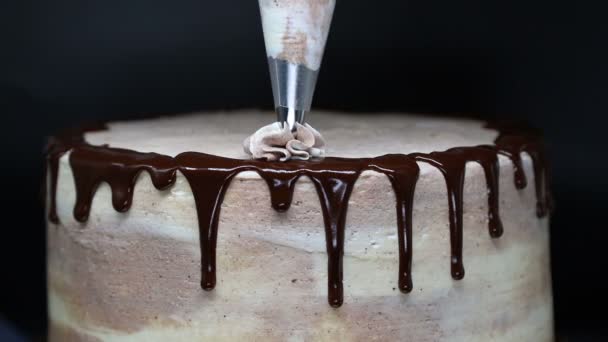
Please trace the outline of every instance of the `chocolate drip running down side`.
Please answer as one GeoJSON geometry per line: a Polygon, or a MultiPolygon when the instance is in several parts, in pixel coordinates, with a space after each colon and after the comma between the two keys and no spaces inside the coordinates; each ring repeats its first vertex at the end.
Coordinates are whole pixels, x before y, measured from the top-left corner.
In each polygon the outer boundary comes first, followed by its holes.
{"type": "Polygon", "coordinates": [[[49,221],[56,224],[60,223],[57,215],[56,200],[57,187],[59,172],[59,161],[62,156],[69,151],[77,147],[89,146],[84,139],[84,133],[89,132],[100,131],[108,129],[105,124],[91,124],[75,130],[69,130],[58,136],[49,138],[45,151],[46,157],[46,169],[48,173],[47,179],[49,184],[45,188],[49,195],[49,221]]]}
{"type": "Polygon", "coordinates": [[[498,130],[500,134],[495,141],[495,147],[498,153],[508,157],[513,164],[515,173],[515,184],[518,189],[524,189],[527,185],[527,180],[522,168],[521,153],[525,152],[529,155],[533,162],[534,175],[535,181],[535,189],[537,200],[537,216],[542,217],[546,216],[548,212],[552,210],[552,197],[548,181],[548,167],[545,155],[545,148],[540,133],[520,126],[500,124],[487,124],[485,127],[498,130]]]}
{"type": "Polygon", "coordinates": [[[497,238],[502,235],[503,229],[499,214],[498,189],[498,159],[495,151],[490,147],[479,146],[477,147],[458,147],[442,152],[433,152],[429,154],[415,154],[411,155],[418,161],[425,162],[437,168],[444,176],[446,183],[448,195],[449,221],[451,253],[451,273],[453,278],[458,280],[463,278],[465,273],[462,257],[463,231],[463,194],[466,164],[470,162],[478,162],[484,170],[488,192],[488,222],[490,237],[497,238]]]}
{"type": "Polygon", "coordinates": [[[413,289],[413,284],[411,272],[413,247],[412,246],[412,217],[415,187],[420,173],[419,167],[415,160],[406,155],[388,155],[374,159],[370,165],[371,169],[385,174],[390,180],[396,196],[396,202],[398,234],[399,258],[399,265],[398,286],[401,292],[408,293],[413,289]]]}
{"type": "Polygon", "coordinates": [[[70,156],[70,164],[73,171],[76,190],[76,204],[74,210],[74,216],[78,222],[85,222],[88,218],[93,197],[99,185],[103,182],[110,184],[112,195],[112,203],[115,210],[119,212],[127,212],[131,207],[135,184],[140,173],[145,170],[150,174],[153,185],[159,190],[166,189],[175,183],[176,177],[176,168],[173,158],[153,153],[133,153],[133,151],[121,149],[110,149],[106,147],[83,146],[73,150],[70,156]]]}
{"type": "Polygon", "coordinates": [[[350,193],[364,165],[364,160],[353,165],[349,159],[329,158],[320,163],[308,162],[276,163],[273,168],[269,168],[267,163],[252,161],[247,162],[188,151],[175,157],[180,170],[186,177],[192,189],[195,198],[199,221],[200,235],[202,279],[201,286],[206,290],[212,290],[216,283],[216,249],[220,209],[225,192],[234,176],[243,171],[255,171],[265,180],[269,187],[272,205],[274,209],[280,212],[286,211],[290,207],[295,184],[302,175],[310,177],[314,184],[320,199],[325,225],[328,259],[328,300],[331,306],[338,307],[343,304],[342,263],[346,214],[350,193]]]}
{"type": "Polygon", "coordinates": [[[500,133],[494,145],[454,148],[441,152],[386,155],[374,158],[351,159],[343,158],[326,158],[320,161],[291,161],[286,163],[231,159],[194,152],[185,152],[174,158],[153,153],[144,153],[105,146],[90,146],[84,139],[84,132],[103,129],[98,126],[49,140],[47,150],[49,202],[49,222],[59,224],[56,208],[56,199],[59,159],[66,153],[71,151],[69,159],[74,177],[77,199],[73,214],[77,221],[85,222],[88,218],[95,192],[100,183],[105,182],[111,186],[113,207],[121,213],[130,210],[135,185],[139,174],[144,171],[149,173],[156,188],[162,190],[174,185],[178,169],[186,178],[192,190],[196,205],[200,235],[201,263],[201,287],[208,291],[216,287],[216,252],[219,218],[224,195],[234,177],[242,171],[256,171],[269,187],[272,208],[280,212],[287,211],[290,207],[296,182],[302,175],[312,179],[320,201],[324,221],[328,259],[328,303],[336,308],[343,304],[343,261],[345,228],[349,199],[359,175],[367,169],[385,174],[391,183],[396,197],[397,224],[399,253],[398,287],[405,294],[412,290],[412,212],[415,189],[420,170],[417,162],[429,163],[444,175],[448,192],[448,198],[452,277],[457,280],[462,279],[465,273],[463,259],[463,189],[466,165],[469,161],[480,164],[485,174],[488,193],[488,228],[491,238],[498,238],[504,233],[499,214],[499,194],[498,181],[499,173],[498,154],[506,156],[513,162],[516,188],[523,189],[527,183],[522,169],[521,152],[529,154],[533,162],[537,200],[537,216],[546,216],[551,204],[547,181],[547,169],[542,142],[538,135],[510,128],[498,127],[500,133]]]}

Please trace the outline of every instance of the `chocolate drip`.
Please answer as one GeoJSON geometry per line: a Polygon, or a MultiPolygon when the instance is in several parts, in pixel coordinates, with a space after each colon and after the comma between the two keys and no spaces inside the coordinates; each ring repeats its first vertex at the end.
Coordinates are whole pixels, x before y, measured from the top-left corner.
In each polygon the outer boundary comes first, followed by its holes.
{"type": "Polygon", "coordinates": [[[157,189],[162,190],[174,184],[176,177],[176,165],[173,158],[153,153],[139,153],[134,151],[104,147],[84,146],[73,150],[70,156],[70,164],[73,171],[76,190],[76,204],[74,210],[74,217],[80,222],[85,222],[88,218],[93,197],[99,185],[104,181],[110,185],[112,193],[112,203],[115,210],[119,212],[125,212],[131,207],[135,183],[140,173],[145,170],[150,174],[153,184],[157,189]]]}
{"type": "Polygon", "coordinates": [[[50,197],[49,202],[49,221],[59,223],[56,211],[56,198],[59,158],[71,149],[70,162],[73,171],[77,197],[73,216],[82,223],[88,218],[93,197],[100,182],[106,182],[111,186],[113,208],[122,213],[131,207],[135,183],[140,173],[147,170],[156,189],[162,190],[174,184],[177,170],[181,171],[190,184],[196,204],[199,225],[202,275],[200,284],[204,290],[212,290],[216,284],[216,252],[220,211],[224,196],[233,178],[242,171],[255,171],[265,180],[269,188],[272,207],[279,212],[287,211],[291,205],[295,184],[302,175],[312,180],[320,200],[324,220],[328,261],[328,301],[331,306],[338,307],[343,303],[343,262],[345,227],[349,199],[355,183],[362,171],[372,170],[385,174],[391,183],[396,197],[397,225],[399,248],[399,271],[398,284],[400,291],[406,293],[412,291],[412,212],[415,188],[419,174],[417,161],[427,163],[437,168],[445,177],[448,193],[449,223],[451,251],[451,274],[454,279],[463,279],[465,272],[462,258],[463,240],[463,187],[467,161],[479,163],[484,171],[488,193],[488,227],[491,237],[497,238],[502,235],[503,229],[499,214],[498,181],[499,172],[498,153],[509,157],[514,166],[516,188],[526,187],[526,179],[522,167],[521,152],[527,152],[533,160],[538,217],[545,216],[551,204],[548,188],[546,162],[541,141],[536,134],[502,127],[494,146],[458,147],[446,151],[427,154],[393,155],[360,159],[329,158],[319,161],[277,163],[231,159],[194,152],[183,153],[174,158],[152,153],[143,153],[104,146],[91,146],[84,141],[83,134],[95,127],[51,139],[47,149],[50,197]]]}
{"type": "Polygon", "coordinates": [[[249,168],[253,169],[259,173],[269,186],[273,208],[278,211],[286,211],[291,203],[295,184],[301,175],[309,176],[315,186],[321,205],[324,220],[326,240],[326,247],[328,255],[328,302],[333,307],[340,307],[343,303],[343,260],[346,217],[350,195],[357,179],[366,164],[364,159],[354,163],[353,160],[337,158],[327,158],[320,162],[304,162],[278,163],[275,170],[268,168],[268,163],[252,162],[249,168]]]}
{"type": "Polygon", "coordinates": [[[202,263],[202,287],[206,290],[214,289],[216,282],[215,270],[218,227],[221,205],[225,192],[234,176],[243,171],[256,171],[267,183],[270,190],[272,205],[277,211],[286,211],[290,206],[296,181],[303,174],[309,176],[315,185],[321,202],[325,226],[328,256],[328,297],[331,306],[338,307],[343,304],[342,265],[346,213],[350,194],[360,171],[360,167],[353,171],[350,161],[337,158],[327,158],[321,163],[294,162],[287,164],[282,163],[274,164],[252,161],[245,161],[222,158],[194,152],[179,154],[176,159],[181,171],[189,182],[195,198],[199,222],[202,263]]]}
{"type": "Polygon", "coordinates": [[[456,148],[448,150],[449,152],[458,153],[468,162],[475,162],[481,165],[485,175],[488,192],[488,223],[489,233],[492,238],[497,238],[503,235],[503,228],[499,213],[499,164],[497,155],[493,146],[479,146],[477,147],[472,147],[456,148]]]}
{"type": "Polygon", "coordinates": [[[286,212],[290,207],[292,202],[295,185],[300,176],[300,174],[296,172],[290,172],[286,170],[282,172],[276,170],[264,169],[259,169],[258,172],[263,179],[267,182],[270,192],[271,200],[271,204],[274,209],[279,212],[286,212]]]}
{"type": "Polygon", "coordinates": [[[535,177],[535,190],[537,198],[537,217],[543,217],[547,215],[548,208],[549,196],[546,190],[547,175],[546,164],[543,150],[538,148],[531,148],[527,147],[526,151],[530,156],[533,162],[533,169],[535,177]]]}
{"type": "Polygon", "coordinates": [[[462,257],[463,233],[463,192],[465,168],[467,160],[463,155],[463,151],[457,150],[450,150],[443,152],[433,152],[429,154],[414,154],[416,160],[428,163],[437,168],[443,175],[446,181],[448,196],[449,222],[451,253],[451,274],[453,279],[459,280],[463,278],[465,273],[462,257]]]}
{"type": "Polygon", "coordinates": [[[179,154],[176,159],[180,166],[180,170],[187,179],[191,187],[196,204],[199,226],[199,234],[201,254],[201,269],[202,273],[201,286],[206,292],[214,289],[216,282],[216,252],[219,217],[223,198],[232,178],[245,168],[239,166],[237,161],[193,152],[179,154]]]}
{"type": "MultiPolygon", "coordinates": [[[[343,264],[344,242],[346,215],[350,196],[355,183],[361,171],[361,168],[353,168],[349,166],[347,161],[339,161],[338,165],[343,166],[338,168],[332,167],[331,170],[325,170],[308,174],[315,186],[320,200],[325,225],[326,243],[328,258],[328,302],[333,307],[340,307],[343,303],[343,264]]],[[[332,159],[329,163],[336,164],[337,159],[332,159]]]]}
{"type": "Polygon", "coordinates": [[[59,174],[59,162],[62,156],[73,148],[81,146],[87,146],[84,136],[85,133],[90,132],[99,131],[107,129],[106,124],[95,123],[84,126],[79,129],[68,130],[57,136],[49,138],[46,148],[46,167],[49,173],[48,178],[49,183],[48,186],[49,207],[48,214],[49,221],[55,224],[60,223],[57,213],[56,199],[58,178],[59,174]]]}
{"type": "Polygon", "coordinates": [[[486,152],[479,151],[471,156],[471,160],[475,161],[481,165],[484,171],[486,179],[486,184],[488,191],[488,223],[489,233],[492,238],[498,238],[502,236],[503,232],[503,227],[499,212],[499,164],[498,157],[491,148],[484,151],[486,152]]]}
{"type": "Polygon", "coordinates": [[[521,156],[521,151],[518,146],[516,149],[510,148],[506,145],[498,148],[498,153],[505,156],[509,158],[513,165],[514,171],[514,183],[517,189],[523,189],[527,187],[527,179],[523,169],[523,166],[521,156]]]}
{"type": "MultiPolygon", "coordinates": [[[[496,148],[499,153],[510,158],[514,166],[515,176],[515,182],[518,189],[524,189],[527,184],[525,175],[522,168],[521,153],[526,152],[532,160],[535,178],[535,189],[537,200],[536,212],[538,217],[542,217],[546,216],[550,208],[551,200],[548,183],[548,173],[544,150],[545,150],[542,140],[538,132],[532,131],[528,129],[516,126],[498,126],[500,133],[495,142],[496,148]]],[[[497,128],[497,126],[487,125],[491,128],[497,128]]]]}
{"type": "Polygon", "coordinates": [[[408,293],[413,289],[413,284],[411,272],[412,258],[413,249],[412,244],[412,220],[413,204],[415,188],[419,173],[419,168],[414,159],[404,155],[387,155],[373,160],[370,166],[373,170],[384,173],[389,179],[393,187],[396,197],[397,222],[398,228],[399,260],[399,265],[398,286],[401,292],[408,293]]]}
{"type": "Polygon", "coordinates": [[[462,279],[464,275],[464,267],[462,259],[463,223],[463,191],[466,163],[473,162],[479,163],[484,171],[488,193],[488,226],[490,237],[497,238],[503,235],[503,228],[499,213],[499,192],[498,188],[499,166],[497,156],[493,146],[479,146],[475,147],[461,147],[453,148],[443,152],[433,152],[429,154],[413,154],[416,160],[428,163],[438,169],[444,175],[448,192],[449,224],[451,248],[451,271],[453,279],[462,279]]]}

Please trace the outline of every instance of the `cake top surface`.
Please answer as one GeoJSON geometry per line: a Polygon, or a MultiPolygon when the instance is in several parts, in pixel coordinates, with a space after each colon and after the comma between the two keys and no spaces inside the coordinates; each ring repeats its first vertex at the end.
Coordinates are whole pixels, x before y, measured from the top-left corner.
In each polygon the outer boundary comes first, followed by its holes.
{"type": "MultiPolygon", "coordinates": [[[[445,150],[457,146],[471,146],[493,144],[498,132],[484,127],[484,123],[480,121],[432,116],[388,113],[366,113],[348,114],[339,112],[317,111],[309,114],[310,123],[322,133],[327,141],[327,156],[351,158],[361,158],[374,157],[394,153],[406,154],[417,152],[426,153],[445,150]]],[[[195,151],[229,158],[250,159],[242,147],[242,141],[256,129],[270,123],[275,119],[273,113],[256,110],[244,110],[235,112],[211,112],[124,122],[110,122],[107,130],[86,133],[85,138],[88,143],[145,152],[153,152],[174,157],[186,151],[195,151]]]]}

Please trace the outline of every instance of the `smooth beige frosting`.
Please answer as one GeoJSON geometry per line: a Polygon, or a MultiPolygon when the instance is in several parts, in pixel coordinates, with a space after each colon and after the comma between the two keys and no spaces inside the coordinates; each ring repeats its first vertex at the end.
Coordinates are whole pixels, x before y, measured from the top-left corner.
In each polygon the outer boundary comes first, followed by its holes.
{"type": "MultiPolygon", "coordinates": [[[[296,183],[292,207],[283,214],[271,209],[267,183],[255,173],[242,173],[232,181],[222,204],[217,245],[217,288],[210,292],[201,291],[198,222],[192,193],[185,177],[178,172],[176,184],[166,191],[156,191],[145,171],[138,178],[131,210],[125,214],[113,210],[109,186],[102,184],[96,194],[87,224],[76,223],[72,215],[75,198],[73,175],[66,155],[60,161],[57,209],[62,224],[48,226],[48,280],[51,341],[202,341],[553,341],[548,219],[536,218],[534,186],[519,190],[514,187],[513,166],[508,159],[500,156],[500,210],[505,234],[499,239],[490,239],[487,226],[487,188],[482,168],[476,163],[467,164],[464,191],[464,211],[463,258],[467,276],[458,282],[451,278],[446,184],[440,170],[421,162],[413,209],[413,292],[402,295],[397,288],[398,260],[395,195],[386,175],[367,170],[359,177],[351,196],[346,222],[344,262],[344,305],[336,310],[327,305],[327,260],[323,219],[315,187],[307,177],[296,183]]],[[[331,140],[327,155],[372,157],[386,153],[441,150],[451,147],[491,143],[497,132],[484,129],[481,122],[390,114],[348,114],[327,112],[310,114],[312,122],[331,140]]],[[[243,136],[269,119],[270,113],[243,111],[234,113],[214,113],[110,124],[110,131],[87,134],[88,142],[174,155],[185,150],[248,158],[239,145],[243,136]]],[[[531,185],[534,178],[530,157],[523,153],[523,169],[531,185]]]]}
{"type": "MultiPolygon", "coordinates": [[[[492,144],[497,135],[497,131],[483,128],[484,123],[478,121],[447,118],[420,114],[384,113],[352,113],[321,111],[314,111],[307,114],[307,120],[310,125],[319,129],[328,141],[326,148],[326,156],[333,157],[358,158],[373,157],[393,153],[404,153],[441,151],[456,146],[470,146],[492,144]]],[[[277,116],[273,111],[242,110],[233,112],[217,112],[182,115],[174,117],[168,116],[148,120],[117,122],[109,123],[109,130],[85,134],[86,138],[91,144],[98,145],[108,144],[113,147],[131,149],[143,152],[154,152],[171,156],[187,151],[197,151],[230,158],[243,159],[251,159],[242,148],[243,139],[251,134],[255,129],[265,126],[277,116]]]]}
{"type": "Polygon", "coordinates": [[[292,132],[287,124],[283,124],[276,122],[261,128],[244,140],[243,145],[244,151],[255,159],[263,159],[269,161],[305,160],[322,158],[325,154],[325,141],[319,132],[306,123],[304,125],[297,123],[295,125],[296,130],[292,132]]]}

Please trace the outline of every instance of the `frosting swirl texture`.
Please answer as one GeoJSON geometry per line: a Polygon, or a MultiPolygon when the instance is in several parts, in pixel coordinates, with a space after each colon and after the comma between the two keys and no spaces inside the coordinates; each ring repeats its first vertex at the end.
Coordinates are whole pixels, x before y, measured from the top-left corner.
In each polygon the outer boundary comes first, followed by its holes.
{"type": "Polygon", "coordinates": [[[291,132],[288,125],[282,125],[279,121],[261,128],[253,134],[244,140],[243,145],[244,151],[255,159],[264,159],[268,161],[308,160],[314,158],[323,158],[325,154],[325,141],[319,132],[312,127],[308,123],[302,124],[296,123],[296,128],[295,132],[291,132]]]}

